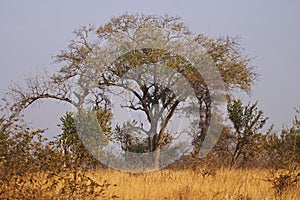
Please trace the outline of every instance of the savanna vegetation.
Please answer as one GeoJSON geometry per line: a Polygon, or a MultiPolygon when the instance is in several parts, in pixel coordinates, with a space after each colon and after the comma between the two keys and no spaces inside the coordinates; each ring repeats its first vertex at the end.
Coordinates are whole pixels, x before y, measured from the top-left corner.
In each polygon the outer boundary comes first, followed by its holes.
{"type": "MultiPolygon", "coordinates": [[[[291,127],[284,127],[280,133],[275,133],[271,127],[265,127],[268,119],[258,107],[258,102],[245,104],[239,99],[234,98],[234,91],[249,92],[258,75],[249,58],[244,54],[237,38],[226,37],[210,38],[201,34],[194,35],[178,17],[162,16],[132,15],[126,14],[112,19],[106,24],[96,28],[92,26],[82,27],[74,32],[75,38],[66,49],[56,56],[56,61],[61,67],[57,73],[40,75],[27,78],[22,85],[12,85],[7,95],[2,98],[0,122],[0,199],[241,199],[299,199],[300,193],[300,122],[297,117],[300,111],[295,108],[295,118],[291,127]],[[77,112],[68,112],[60,118],[61,133],[57,133],[56,138],[49,141],[44,130],[31,128],[24,121],[23,110],[44,99],[54,99],[59,102],[72,104],[77,112]],[[118,145],[123,151],[147,155],[154,152],[151,169],[163,169],[145,173],[138,173],[114,170],[104,165],[102,161],[113,156],[104,151],[95,153],[92,148],[110,143],[118,145]],[[114,117],[112,97],[118,97],[124,89],[129,96],[121,107],[144,116],[136,119],[128,119],[122,124],[113,124],[114,117]],[[194,118],[190,115],[200,116],[183,133],[173,132],[171,122],[177,117],[194,118]],[[173,148],[180,151],[178,159],[167,166],[163,165],[164,158],[162,153],[165,148],[173,148]],[[189,152],[171,145],[181,133],[190,138],[189,152]],[[190,93],[185,93],[188,85],[196,95],[195,103],[200,108],[195,111],[181,107],[181,103],[192,99],[190,93]],[[225,100],[228,119],[224,118],[222,111],[214,108],[214,97],[225,100]],[[208,136],[217,140],[212,149],[203,157],[199,157],[205,147],[205,140],[208,136]],[[216,125],[214,119],[217,114],[218,123],[223,125],[219,133],[211,137],[208,127],[216,125]],[[206,82],[208,76],[221,79],[222,87],[215,88],[206,82]],[[211,74],[205,67],[215,65],[219,75],[211,74]],[[194,65],[204,64],[202,75],[194,65]],[[180,81],[180,76],[184,77],[189,84],[180,81]],[[133,74],[129,72],[138,68],[133,74]]],[[[141,160],[133,160],[135,165],[151,165],[141,160]]]]}

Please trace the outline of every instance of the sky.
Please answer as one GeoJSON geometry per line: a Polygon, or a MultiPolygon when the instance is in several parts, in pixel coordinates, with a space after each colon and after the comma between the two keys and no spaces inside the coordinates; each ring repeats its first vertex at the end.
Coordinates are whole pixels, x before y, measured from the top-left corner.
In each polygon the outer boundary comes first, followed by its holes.
{"type": "MultiPolygon", "coordinates": [[[[52,72],[58,71],[58,66],[53,61],[53,57],[67,47],[73,36],[73,31],[83,25],[91,24],[98,26],[108,22],[110,18],[127,12],[133,14],[137,13],[162,15],[166,14],[180,16],[193,33],[201,33],[213,37],[221,36],[240,37],[240,42],[244,49],[244,53],[252,58],[252,63],[257,66],[256,71],[261,77],[255,84],[250,95],[238,94],[237,96],[243,98],[245,102],[252,102],[258,101],[258,107],[264,111],[265,115],[269,117],[269,125],[275,123],[275,130],[279,130],[285,125],[290,126],[295,114],[294,107],[300,107],[300,95],[299,91],[300,81],[300,28],[299,24],[300,16],[300,1],[294,0],[281,1],[277,0],[264,0],[242,1],[234,0],[222,1],[212,0],[208,1],[194,0],[153,0],[149,1],[139,0],[107,1],[93,0],[89,1],[69,0],[62,1],[54,0],[48,1],[28,0],[24,1],[8,0],[0,0],[0,97],[4,96],[7,89],[13,82],[20,83],[26,74],[34,74],[46,70],[52,72]]],[[[56,126],[59,122],[59,117],[63,115],[67,109],[71,108],[53,101],[46,101],[25,111],[25,120],[40,128],[49,128],[49,134],[55,134],[60,131],[56,126]]]]}

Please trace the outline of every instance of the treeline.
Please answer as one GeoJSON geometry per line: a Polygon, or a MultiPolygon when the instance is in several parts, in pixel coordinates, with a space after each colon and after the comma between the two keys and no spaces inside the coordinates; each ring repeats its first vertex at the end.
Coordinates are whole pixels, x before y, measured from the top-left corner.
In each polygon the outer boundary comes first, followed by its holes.
{"type": "MultiPolygon", "coordinates": [[[[203,164],[218,167],[231,167],[238,168],[243,167],[285,168],[292,165],[300,165],[300,122],[296,116],[291,127],[283,128],[280,133],[274,132],[270,126],[267,132],[262,132],[268,119],[264,116],[262,111],[257,108],[257,103],[245,105],[243,105],[241,100],[233,100],[228,102],[228,112],[232,125],[224,127],[218,141],[208,155],[203,158],[198,158],[192,154],[183,156],[177,163],[182,163],[187,162],[186,165],[191,165],[194,163],[188,161],[197,161],[203,164]]],[[[44,130],[32,130],[26,126],[21,117],[16,117],[13,122],[7,123],[4,114],[1,118],[0,151],[1,177],[6,177],[2,180],[8,180],[10,175],[19,175],[26,171],[40,171],[52,169],[70,169],[74,168],[87,169],[102,167],[101,162],[94,158],[84,145],[79,137],[72,113],[68,112],[60,120],[62,133],[56,136],[55,140],[49,141],[44,134],[44,130]]],[[[130,137],[130,133],[118,132],[117,136],[115,135],[114,140],[120,143],[123,150],[138,153],[146,153],[147,141],[136,141],[136,137],[130,137]]],[[[97,113],[97,118],[102,129],[111,132],[110,122],[111,118],[110,113],[96,108],[93,112],[97,113]]],[[[168,143],[173,142],[170,136],[168,143]]],[[[300,112],[296,110],[297,115],[300,112]]]]}
{"type": "Polygon", "coordinates": [[[300,122],[296,115],[299,114],[299,110],[296,110],[296,114],[291,127],[285,127],[279,133],[272,130],[273,125],[270,127],[265,127],[266,122],[269,118],[263,117],[263,111],[258,109],[256,103],[243,106],[241,100],[235,100],[229,103],[228,109],[229,117],[232,122],[233,127],[224,127],[221,135],[216,145],[206,158],[203,158],[206,162],[216,166],[237,167],[237,168],[241,167],[278,168],[286,168],[300,164],[300,122]],[[262,132],[263,128],[269,131],[262,132]]]}
{"type": "MultiPolygon", "coordinates": [[[[90,195],[102,195],[104,185],[95,182],[85,174],[89,171],[106,167],[86,149],[79,137],[72,113],[67,112],[60,120],[61,133],[53,141],[48,141],[44,134],[44,130],[32,130],[26,126],[21,117],[15,117],[13,121],[8,121],[4,114],[0,120],[1,125],[0,140],[0,197],[7,197],[25,199],[34,197],[45,190],[55,192],[60,197],[67,198],[90,195]]],[[[216,169],[221,167],[236,168],[261,168],[278,171],[283,169],[292,171],[284,181],[299,181],[300,174],[295,173],[300,167],[300,122],[296,116],[291,127],[282,129],[280,133],[274,132],[271,126],[267,132],[262,132],[267,120],[262,111],[257,108],[257,103],[244,105],[241,100],[231,100],[228,104],[228,112],[232,125],[224,127],[217,143],[207,156],[203,158],[199,158],[191,154],[183,156],[179,160],[167,167],[175,170],[188,168],[195,169],[207,168],[216,169]]],[[[128,133],[119,132],[117,139],[121,144],[123,150],[139,153],[144,152],[142,147],[147,148],[146,142],[138,144],[134,137],[130,137],[128,133]]],[[[111,115],[103,110],[94,109],[103,130],[111,131],[110,123],[111,115]]],[[[274,179],[274,183],[279,181],[274,179]]]]}

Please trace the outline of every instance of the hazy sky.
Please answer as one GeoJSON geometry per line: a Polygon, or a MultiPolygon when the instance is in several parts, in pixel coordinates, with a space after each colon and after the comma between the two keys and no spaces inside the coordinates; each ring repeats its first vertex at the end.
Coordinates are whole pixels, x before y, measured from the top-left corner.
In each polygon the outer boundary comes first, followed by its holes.
{"type": "MultiPolygon", "coordinates": [[[[257,71],[260,75],[260,79],[253,88],[252,95],[248,98],[252,102],[259,101],[259,106],[270,119],[270,123],[275,123],[275,129],[281,129],[283,124],[290,124],[295,114],[293,107],[300,106],[300,95],[299,91],[300,81],[300,22],[300,1],[283,1],[269,0],[241,1],[237,0],[233,1],[165,0],[153,0],[149,1],[135,0],[111,1],[77,1],[73,0],[63,1],[54,0],[48,1],[28,1],[0,0],[0,65],[1,69],[0,82],[0,92],[1,98],[12,81],[19,82],[26,74],[44,70],[53,71],[57,70],[57,66],[52,63],[52,57],[67,47],[68,43],[73,37],[72,32],[80,26],[89,24],[100,25],[108,21],[111,17],[125,13],[166,14],[181,16],[185,22],[194,33],[201,33],[211,36],[240,36],[246,54],[253,58],[253,62],[257,67],[257,71]]],[[[26,112],[27,119],[42,128],[53,127],[58,123],[58,119],[65,111],[63,106],[53,102],[49,101],[39,106],[26,112]]]]}

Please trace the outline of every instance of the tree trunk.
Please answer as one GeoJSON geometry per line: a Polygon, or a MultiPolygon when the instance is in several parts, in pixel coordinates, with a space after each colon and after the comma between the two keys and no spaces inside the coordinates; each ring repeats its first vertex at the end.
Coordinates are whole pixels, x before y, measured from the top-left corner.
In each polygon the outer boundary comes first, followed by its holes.
{"type": "Polygon", "coordinates": [[[155,152],[154,163],[154,167],[155,169],[159,169],[160,167],[160,147],[159,147],[155,150],[154,154],[155,152]]]}

